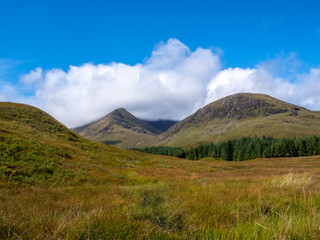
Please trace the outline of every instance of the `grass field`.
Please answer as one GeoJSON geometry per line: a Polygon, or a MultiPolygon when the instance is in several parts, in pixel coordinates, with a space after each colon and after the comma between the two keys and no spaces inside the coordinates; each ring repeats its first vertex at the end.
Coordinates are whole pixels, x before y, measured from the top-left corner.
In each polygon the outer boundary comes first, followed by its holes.
{"type": "MultiPolygon", "coordinates": [[[[76,185],[48,187],[38,186],[17,186],[2,182],[0,186],[0,239],[320,239],[320,157],[261,159],[239,162],[229,162],[206,159],[198,161],[191,161],[159,156],[136,154],[136,158],[126,159],[115,158],[114,162],[119,162],[103,175],[101,171],[91,172],[98,180],[76,185]]],[[[98,164],[107,166],[111,163],[106,161],[98,164]]]]}

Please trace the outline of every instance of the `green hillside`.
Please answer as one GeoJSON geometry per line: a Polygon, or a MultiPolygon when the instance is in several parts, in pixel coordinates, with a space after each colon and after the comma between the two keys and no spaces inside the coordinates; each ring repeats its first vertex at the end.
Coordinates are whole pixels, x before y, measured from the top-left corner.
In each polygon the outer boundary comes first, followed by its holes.
{"type": "Polygon", "coordinates": [[[215,143],[232,139],[240,138],[246,136],[263,136],[284,137],[307,136],[315,134],[320,135],[320,116],[319,112],[311,111],[307,109],[287,103],[263,94],[246,94],[242,93],[229,96],[214,102],[200,109],[195,113],[187,118],[176,124],[160,136],[162,138],[154,145],[176,146],[188,148],[200,144],[213,142],[215,143]]]}
{"type": "Polygon", "coordinates": [[[22,104],[8,103],[0,103],[0,180],[17,184],[46,185],[57,185],[74,184],[85,182],[100,181],[102,180],[101,175],[105,175],[106,180],[112,180],[110,173],[114,167],[125,164],[126,161],[119,163],[118,160],[143,159],[142,155],[134,152],[123,151],[113,147],[87,140],[70,130],[44,112],[36,108],[22,104]],[[108,168],[102,166],[108,163],[108,168]]]}

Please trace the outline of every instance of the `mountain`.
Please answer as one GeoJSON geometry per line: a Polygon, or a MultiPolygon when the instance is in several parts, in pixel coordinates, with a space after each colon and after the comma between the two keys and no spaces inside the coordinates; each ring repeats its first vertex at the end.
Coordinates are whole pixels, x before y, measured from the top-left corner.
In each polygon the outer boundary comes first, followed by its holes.
{"type": "Polygon", "coordinates": [[[263,94],[239,93],[221,99],[209,104],[195,112],[195,113],[173,126],[161,135],[156,145],[190,147],[202,143],[216,142],[248,136],[268,136],[281,137],[286,136],[290,137],[307,135],[320,134],[320,113],[315,111],[311,111],[305,108],[294,105],[263,94]]]}
{"type": "Polygon", "coordinates": [[[164,125],[170,124],[170,122],[159,122],[161,121],[148,122],[141,120],[137,118],[123,108],[120,108],[110,113],[104,117],[96,121],[86,125],[79,127],[75,128],[74,131],[86,138],[104,143],[110,145],[114,145],[118,147],[131,147],[148,143],[152,142],[157,138],[155,137],[164,131],[155,127],[159,127],[163,129],[164,125]]]}

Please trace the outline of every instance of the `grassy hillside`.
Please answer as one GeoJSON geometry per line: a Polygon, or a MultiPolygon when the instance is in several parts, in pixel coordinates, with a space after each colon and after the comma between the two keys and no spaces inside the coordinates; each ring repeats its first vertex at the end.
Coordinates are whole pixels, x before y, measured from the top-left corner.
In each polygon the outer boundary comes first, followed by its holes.
{"type": "Polygon", "coordinates": [[[107,181],[116,180],[118,176],[110,174],[113,170],[131,160],[144,160],[145,156],[134,152],[123,151],[116,148],[84,139],[64,126],[47,114],[40,110],[26,105],[10,103],[0,103],[0,181],[9,182],[13,184],[54,185],[77,184],[83,182],[107,181]]]}
{"type": "Polygon", "coordinates": [[[176,146],[188,148],[202,143],[219,142],[231,139],[240,138],[246,136],[263,136],[283,137],[306,136],[316,134],[320,135],[320,114],[279,100],[266,95],[258,94],[237,94],[222,99],[210,104],[199,110],[194,114],[182,121],[172,127],[162,135],[157,145],[176,146]]]}
{"type": "Polygon", "coordinates": [[[197,161],[191,161],[168,157],[157,156],[122,150],[86,140],[74,133],[40,110],[25,105],[6,103],[0,103],[0,167],[0,239],[320,239],[320,206],[320,156],[296,158],[258,159],[242,162],[227,162],[208,158],[197,161]]]}

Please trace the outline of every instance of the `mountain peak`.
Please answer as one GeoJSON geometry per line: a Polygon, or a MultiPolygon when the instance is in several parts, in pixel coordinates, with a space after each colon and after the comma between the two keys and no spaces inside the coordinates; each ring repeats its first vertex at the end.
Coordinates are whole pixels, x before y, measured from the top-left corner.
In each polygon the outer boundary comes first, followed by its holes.
{"type": "Polygon", "coordinates": [[[121,107],[121,108],[116,109],[110,113],[115,113],[119,112],[120,113],[125,114],[129,113],[126,109],[121,107]]]}
{"type": "Polygon", "coordinates": [[[101,119],[107,118],[111,118],[115,120],[122,120],[120,119],[124,120],[125,119],[130,121],[131,120],[135,121],[136,117],[134,116],[124,108],[119,108],[115,110],[110,113],[103,118],[101,119]]]}
{"type": "MultiPolygon", "coordinates": [[[[170,128],[162,136],[162,141],[168,138],[167,142],[178,145],[180,143],[173,143],[171,139],[175,139],[175,142],[182,141],[183,138],[193,138],[192,141],[196,142],[201,141],[205,141],[212,136],[210,141],[224,140],[229,138],[246,135],[268,135],[281,136],[286,134],[290,134],[294,136],[301,133],[294,133],[294,129],[302,133],[306,133],[305,127],[307,119],[315,119],[319,117],[316,113],[306,109],[277,99],[265,94],[245,93],[237,93],[220,99],[209,104],[198,110],[193,114],[170,128]],[[227,136],[229,133],[230,137],[227,136]]],[[[318,128],[317,122],[315,120],[315,129],[318,128]]]]}
{"type": "Polygon", "coordinates": [[[125,109],[123,108],[118,108],[102,118],[92,123],[73,129],[81,135],[90,139],[103,142],[109,144],[116,145],[122,147],[134,146],[142,142],[148,141],[154,137],[162,132],[146,122],[137,118],[125,109]]]}
{"type": "Polygon", "coordinates": [[[202,123],[207,122],[215,118],[220,118],[218,119],[227,118],[237,120],[246,118],[259,117],[265,117],[270,115],[288,112],[291,112],[296,115],[296,111],[300,110],[303,108],[285,102],[277,99],[265,94],[243,93],[237,93],[223,98],[211,103],[200,109],[196,113],[191,116],[191,120],[196,124],[202,122],[202,123]]]}

